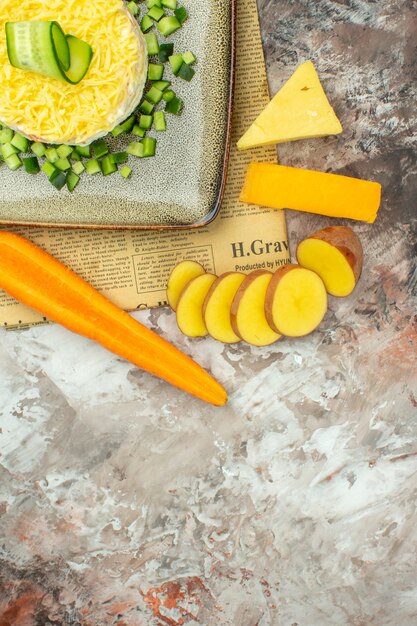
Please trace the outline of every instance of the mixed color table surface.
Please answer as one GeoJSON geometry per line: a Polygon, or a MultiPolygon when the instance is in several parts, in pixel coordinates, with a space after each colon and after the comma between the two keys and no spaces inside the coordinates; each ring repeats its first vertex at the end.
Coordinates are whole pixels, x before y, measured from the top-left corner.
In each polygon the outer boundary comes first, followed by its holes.
{"type": "MultiPolygon", "coordinates": [[[[174,315],[166,309],[138,314],[138,318],[185,350],[222,381],[231,394],[228,406],[219,410],[202,404],[58,326],[44,326],[21,332],[0,331],[0,626],[178,626],[413,626],[417,623],[416,534],[417,409],[416,248],[417,151],[416,146],[417,11],[414,0],[260,0],[259,7],[271,90],[274,94],[300,61],[313,59],[345,131],[338,137],[287,144],[279,148],[279,162],[378,180],[384,185],[383,204],[375,225],[350,223],[363,241],[365,252],[363,276],[354,293],[346,299],[330,299],[330,310],[318,331],[303,340],[283,340],[264,350],[239,344],[228,348],[209,339],[187,340],[178,331],[174,315]]],[[[300,238],[332,222],[326,218],[287,212],[292,252],[300,238]]]]}

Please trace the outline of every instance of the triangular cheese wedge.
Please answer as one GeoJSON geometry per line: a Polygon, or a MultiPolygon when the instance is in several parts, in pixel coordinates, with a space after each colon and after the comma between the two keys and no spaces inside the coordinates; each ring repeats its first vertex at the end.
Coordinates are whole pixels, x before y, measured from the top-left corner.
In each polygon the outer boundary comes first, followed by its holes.
{"type": "Polygon", "coordinates": [[[290,78],[270,102],[237,144],[240,150],[266,145],[308,138],[338,134],[342,132],[342,127],[331,106],[322,87],[317,73],[312,62],[308,61],[298,67],[290,78]]]}

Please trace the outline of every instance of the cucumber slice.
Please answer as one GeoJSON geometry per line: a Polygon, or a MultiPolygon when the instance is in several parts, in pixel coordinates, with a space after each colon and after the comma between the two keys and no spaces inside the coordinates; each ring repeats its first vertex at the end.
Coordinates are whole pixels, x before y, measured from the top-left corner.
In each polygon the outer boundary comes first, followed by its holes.
{"type": "Polygon", "coordinates": [[[164,72],[164,66],[159,64],[151,63],[149,63],[148,68],[148,79],[154,81],[159,81],[162,79],[164,72]]]}
{"type": "Polygon", "coordinates": [[[85,75],[90,65],[93,52],[89,44],[71,35],[66,36],[59,24],[54,21],[22,21],[6,23],[6,42],[9,61],[14,67],[24,70],[32,71],[45,76],[74,84],[79,83],[85,75]]]}
{"type": "Polygon", "coordinates": [[[46,162],[42,165],[42,171],[46,174],[49,179],[53,173],[57,171],[57,169],[53,164],[48,161],[44,161],[46,162]]]}
{"type": "Polygon", "coordinates": [[[165,36],[169,36],[170,35],[180,28],[181,28],[181,24],[178,19],[174,16],[165,16],[157,22],[157,27],[160,32],[165,36]]]}
{"type": "Polygon", "coordinates": [[[163,93],[163,98],[166,102],[170,102],[172,100],[176,97],[175,92],[172,90],[168,90],[163,93]]]}
{"type": "Polygon", "coordinates": [[[72,193],[80,181],[80,177],[73,171],[69,171],[67,174],[66,178],[66,182],[68,190],[68,191],[72,193]]]}
{"type": "Polygon", "coordinates": [[[121,152],[118,152],[113,154],[112,157],[115,164],[121,164],[126,163],[128,159],[128,155],[127,152],[123,152],[125,151],[121,152]]]}
{"type": "Polygon", "coordinates": [[[36,157],[27,157],[22,159],[24,168],[26,172],[32,174],[37,174],[40,170],[40,168],[38,160],[36,157]]]}
{"type": "Polygon", "coordinates": [[[154,105],[158,104],[162,99],[163,97],[163,92],[158,89],[154,86],[153,85],[149,91],[148,91],[146,95],[146,99],[148,100],[154,105]]]}
{"type": "Polygon", "coordinates": [[[1,146],[1,151],[2,155],[5,160],[9,157],[14,154],[16,154],[20,151],[17,148],[10,143],[6,143],[1,146]]]}
{"type": "Polygon", "coordinates": [[[67,171],[67,170],[71,169],[71,164],[67,158],[59,158],[54,164],[56,168],[57,168],[62,171],[67,171]]]}
{"type": "Polygon", "coordinates": [[[46,148],[44,144],[40,142],[34,142],[31,146],[31,151],[39,158],[43,157],[45,154],[46,148]]]}
{"type": "Polygon", "coordinates": [[[181,26],[187,20],[188,16],[187,10],[183,7],[178,7],[178,8],[174,10],[174,14],[178,21],[180,22],[181,26]]]}
{"type": "Polygon", "coordinates": [[[166,104],[165,110],[171,114],[180,115],[183,107],[183,103],[182,99],[179,98],[175,96],[175,97],[166,104]]]}
{"type": "Polygon", "coordinates": [[[87,174],[92,175],[94,175],[101,172],[101,168],[100,163],[97,159],[91,159],[85,163],[85,168],[87,172],[87,174]]]}
{"type": "Polygon", "coordinates": [[[147,15],[153,20],[157,21],[157,22],[162,19],[165,14],[165,12],[159,7],[155,5],[148,11],[147,15]]]}
{"type": "Polygon", "coordinates": [[[9,157],[5,158],[5,162],[7,166],[8,166],[10,170],[14,171],[21,167],[23,163],[18,154],[14,153],[9,156],[9,157]]]}
{"type": "Polygon", "coordinates": [[[159,47],[158,57],[161,62],[165,63],[168,61],[169,57],[173,55],[174,49],[174,44],[172,43],[162,43],[159,47]]]}
{"type": "Polygon", "coordinates": [[[143,148],[143,157],[151,157],[155,156],[156,150],[156,144],[157,142],[155,138],[151,137],[146,137],[142,140],[143,148]]]}
{"type": "Polygon", "coordinates": [[[158,55],[159,49],[159,45],[157,37],[155,33],[148,33],[144,35],[146,42],[149,56],[153,56],[158,55]]]}
{"type": "Polygon", "coordinates": [[[120,169],[120,173],[122,177],[126,179],[130,177],[132,173],[132,169],[129,166],[125,165],[120,169]]]}
{"type": "Polygon", "coordinates": [[[96,158],[100,158],[108,154],[109,150],[107,145],[104,140],[100,139],[99,139],[92,145],[94,155],[96,158]]]}
{"type": "Polygon", "coordinates": [[[13,134],[14,134],[12,130],[8,128],[5,128],[0,131],[0,144],[4,144],[9,143],[11,142],[13,138],[13,134]]]}
{"type": "Polygon", "coordinates": [[[142,141],[138,142],[131,142],[127,148],[127,151],[129,155],[135,156],[140,158],[144,156],[144,146],[142,142],[142,141]]]}
{"type": "Polygon", "coordinates": [[[182,54],[174,54],[169,57],[169,62],[173,72],[175,76],[177,76],[183,63],[184,63],[182,54]]]}
{"type": "Polygon", "coordinates": [[[141,115],[139,119],[139,124],[140,128],[147,130],[148,130],[152,127],[153,117],[152,115],[141,115]]]}
{"type": "Polygon", "coordinates": [[[66,181],[67,177],[65,173],[57,169],[53,172],[49,178],[49,180],[54,187],[58,190],[62,189],[66,183],[66,181]]]}
{"type": "Polygon", "coordinates": [[[76,151],[81,157],[88,158],[91,156],[91,149],[90,145],[85,145],[87,146],[76,146],[75,149],[76,151]]]}
{"type": "Polygon", "coordinates": [[[165,113],[162,111],[157,111],[154,115],[154,126],[156,131],[162,132],[166,130],[166,122],[165,113]]]}
{"type": "Polygon", "coordinates": [[[183,63],[180,68],[178,73],[178,77],[182,78],[184,80],[188,81],[188,82],[192,80],[192,79],[195,74],[195,70],[191,67],[185,63],[183,63]]]}
{"type": "Polygon", "coordinates": [[[171,82],[169,81],[155,81],[152,86],[159,90],[163,92],[164,91],[171,85],[171,82]]]}
{"type": "Polygon", "coordinates": [[[62,144],[57,148],[57,152],[60,158],[64,159],[68,157],[72,153],[73,149],[72,147],[64,144],[62,144]]]}
{"type": "Polygon", "coordinates": [[[17,133],[15,133],[13,138],[11,142],[10,143],[17,148],[19,152],[27,153],[29,145],[29,140],[25,137],[17,133]]]}
{"type": "Polygon", "coordinates": [[[85,171],[85,168],[82,162],[80,160],[72,165],[72,169],[76,175],[77,173],[78,177],[81,173],[85,171]]]}
{"type": "Polygon", "coordinates": [[[136,136],[142,138],[144,137],[146,133],[146,129],[141,128],[137,123],[133,128],[132,133],[136,136]]]}
{"type": "Polygon", "coordinates": [[[109,156],[104,157],[101,162],[102,172],[104,176],[107,176],[117,171],[118,168],[117,165],[112,157],[112,155],[107,155],[109,156]]]}
{"type": "Polygon", "coordinates": [[[139,110],[140,112],[146,114],[144,115],[148,115],[153,112],[154,106],[151,102],[147,101],[149,100],[144,100],[141,104],[139,108],[139,110]]]}

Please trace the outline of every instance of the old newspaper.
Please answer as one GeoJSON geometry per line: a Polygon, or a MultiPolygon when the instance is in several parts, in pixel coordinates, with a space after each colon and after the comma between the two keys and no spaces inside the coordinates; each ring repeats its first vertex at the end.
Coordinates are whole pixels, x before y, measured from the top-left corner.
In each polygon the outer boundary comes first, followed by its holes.
{"type": "MultiPolygon", "coordinates": [[[[259,268],[273,270],[289,261],[289,252],[284,212],[246,205],[239,202],[239,195],[248,163],[252,160],[274,162],[276,157],[275,147],[239,152],[236,148],[236,142],[267,103],[269,96],[257,13],[256,0],[237,0],[237,63],[231,151],[228,177],[223,205],[217,219],[209,225],[198,230],[158,231],[116,231],[56,229],[25,227],[13,227],[12,230],[25,236],[43,247],[82,276],[115,303],[126,310],[132,310],[166,305],[165,287],[169,272],[176,262],[185,259],[196,259],[209,271],[217,274],[233,270],[247,272],[259,268]]],[[[46,322],[46,318],[18,303],[0,290],[0,324],[8,329],[46,322]]]]}

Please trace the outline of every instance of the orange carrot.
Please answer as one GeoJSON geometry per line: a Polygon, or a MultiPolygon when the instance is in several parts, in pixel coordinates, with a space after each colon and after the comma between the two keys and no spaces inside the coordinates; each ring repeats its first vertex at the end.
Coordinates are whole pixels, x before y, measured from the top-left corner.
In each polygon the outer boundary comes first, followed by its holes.
{"type": "Polygon", "coordinates": [[[0,287],[18,300],[72,331],[94,340],[112,352],[183,390],[209,403],[220,406],[227,402],[227,395],[224,389],[197,363],[113,304],[79,276],[52,256],[24,238],[6,231],[0,231],[0,287]]]}
{"type": "Polygon", "coordinates": [[[380,204],[381,196],[381,187],[379,183],[333,174],[266,163],[258,163],[254,162],[249,165],[243,189],[240,196],[240,201],[273,208],[284,208],[340,218],[347,218],[371,223],[375,221],[380,204]]]}

